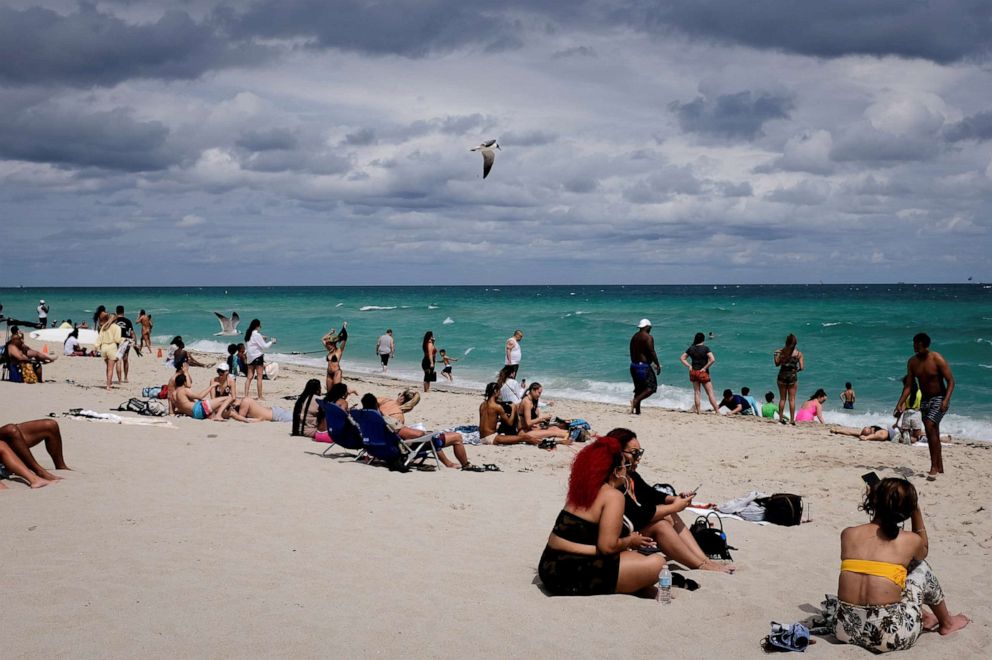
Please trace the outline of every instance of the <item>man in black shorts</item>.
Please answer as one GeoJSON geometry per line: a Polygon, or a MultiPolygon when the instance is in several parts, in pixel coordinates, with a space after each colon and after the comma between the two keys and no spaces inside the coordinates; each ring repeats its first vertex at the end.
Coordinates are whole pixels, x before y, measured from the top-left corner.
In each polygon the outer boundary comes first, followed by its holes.
{"type": "Polygon", "coordinates": [[[955,381],[951,369],[941,354],[928,350],[932,339],[925,333],[919,333],[912,338],[915,354],[907,362],[907,376],[904,380],[904,387],[895,410],[897,417],[905,410],[914,379],[918,383],[922,398],[920,409],[927,438],[931,460],[931,468],[928,474],[928,479],[933,481],[937,474],[943,473],[942,455],[939,424],[948,408],[955,385],[955,381]]]}
{"type": "Polygon", "coordinates": [[[654,340],[650,333],[652,328],[650,321],[646,318],[639,321],[638,330],[632,337],[629,344],[630,356],[630,371],[634,387],[634,397],[630,403],[630,413],[635,414],[641,414],[640,405],[643,400],[654,394],[657,390],[657,375],[661,372],[661,367],[655,351],[654,340]]]}

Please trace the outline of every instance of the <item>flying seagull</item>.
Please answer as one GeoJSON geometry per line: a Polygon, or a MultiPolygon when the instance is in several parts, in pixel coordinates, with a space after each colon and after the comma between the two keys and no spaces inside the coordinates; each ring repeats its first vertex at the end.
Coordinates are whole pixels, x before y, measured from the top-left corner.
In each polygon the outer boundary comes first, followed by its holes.
{"type": "Polygon", "coordinates": [[[237,329],[240,319],[240,318],[237,312],[233,312],[230,318],[227,317],[220,313],[215,311],[214,313],[221,325],[221,332],[215,334],[215,336],[234,336],[240,334],[237,329]]]}
{"type": "Polygon", "coordinates": [[[492,168],[495,156],[493,148],[499,150],[500,148],[495,139],[491,139],[484,142],[478,146],[470,149],[470,151],[476,151],[481,153],[483,157],[483,180],[487,177],[492,168]]]}

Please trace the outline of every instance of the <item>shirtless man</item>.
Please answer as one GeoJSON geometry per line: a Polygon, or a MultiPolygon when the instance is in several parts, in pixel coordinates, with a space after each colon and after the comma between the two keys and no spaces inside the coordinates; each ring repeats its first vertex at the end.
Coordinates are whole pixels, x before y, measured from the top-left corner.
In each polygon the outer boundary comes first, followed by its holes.
{"type": "Polygon", "coordinates": [[[639,321],[638,330],[632,337],[629,344],[630,358],[630,372],[634,387],[634,397],[630,403],[630,414],[641,414],[641,402],[652,395],[657,391],[657,376],[661,371],[661,366],[655,351],[654,338],[650,335],[652,327],[651,322],[646,318],[639,321]]]}
{"type": "MultiPolygon", "coordinates": [[[[56,470],[70,470],[64,460],[62,448],[62,439],[57,421],[53,419],[39,419],[15,424],[8,424],[0,427],[0,443],[5,443],[14,453],[17,459],[23,463],[31,473],[41,480],[48,482],[61,480],[62,478],[51,473],[41,466],[33,456],[31,448],[43,442],[56,470]]],[[[8,465],[11,470],[23,477],[13,466],[8,465]]],[[[34,485],[32,479],[27,479],[33,487],[41,487],[34,485]]]]}
{"type": "Polygon", "coordinates": [[[522,351],[519,342],[523,339],[523,334],[521,330],[517,329],[510,338],[508,338],[505,344],[505,365],[510,366],[519,366],[522,355],[522,351]]]}
{"type": "MultiPolygon", "coordinates": [[[[460,433],[450,431],[433,433],[432,443],[439,459],[444,466],[450,468],[459,467],[466,471],[484,471],[483,468],[473,466],[468,457],[463,441],[463,437],[460,433]],[[449,447],[452,449],[458,464],[451,461],[442,450],[449,447]]],[[[366,393],[361,400],[363,408],[379,411],[386,423],[387,427],[401,439],[405,441],[419,439],[431,432],[408,427],[404,423],[386,417],[382,410],[376,397],[370,393],[366,393]]]]}
{"type": "Polygon", "coordinates": [[[929,350],[931,339],[926,333],[919,333],[912,338],[915,355],[907,361],[907,376],[904,380],[904,387],[895,409],[895,415],[901,415],[905,409],[907,400],[910,396],[911,385],[914,378],[918,383],[922,398],[920,409],[928,442],[931,461],[928,479],[932,480],[944,471],[943,467],[939,424],[948,409],[955,384],[954,378],[950,368],[943,356],[929,350]]]}
{"type": "Polygon", "coordinates": [[[518,420],[520,430],[525,433],[549,433],[545,437],[553,437],[563,444],[570,444],[568,431],[556,426],[550,426],[552,417],[541,413],[539,403],[543,388],[539,382],[533,382],[528,388],[518,407],[518,420]]]}
{"type": "Polygon", "coordinates": [[[20,364],[33,364],[38,383],[43,382],[42,364],[53,362],[57,356],[46,354],[35,350],[28,347],[24,340],[24,335],[18,326],[15,325],[10,327],[10,338],[7,345],[8,358],[20,364]]]}
{"type": "Polygon", "coordinates": [[[141,351],[146,348],[150,350],[151,348],[150,338],[153,325],[151,315],[148,314],[142,309],[136,322],[141,326],[141,333],[140,342],[138,348],[138,354],[142,355],[141,351]]]}
{"type": "MultiPolygon", "coordinates": [[[[485,401],[480,405],[479,412],[480,417],[479,426],[479,432],[483,444],[506,445],[523,443],[538,446],[542,446],[542,439],[554,437],[554,433],[549,435],[548,430],[539,430],[521,433],[516,431],[517,407],[508,415],[502,406],[497,400],[500,388],[494,381],[487,385],[485,392],[485,401]],[[500,432],[512,430],[512,433],[500,432]]],[[[548,442],[544,448],[549,449],[554,449],[554,443],[548,442]]]]}
{"type": "Polygon", "coordinates": [[[210,387],[199,393],[193,394],[190,389],[185,374],[179,373],[174,377],[175,395],[173,404],[175,412],[184,414],[197,419],[210,419],[216,421],[223,421],[224,411],[231,405],[233,398],[229,396],[211,398],[207,398],[210,392],[210,387]]]}

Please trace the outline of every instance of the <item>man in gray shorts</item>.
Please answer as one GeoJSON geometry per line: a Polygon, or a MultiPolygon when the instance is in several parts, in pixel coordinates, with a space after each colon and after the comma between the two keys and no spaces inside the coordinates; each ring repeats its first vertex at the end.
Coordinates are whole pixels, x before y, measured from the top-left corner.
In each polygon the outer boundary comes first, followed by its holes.
{"type": "Polygon", "coordinates": [[[909,397],[913,381],[917,382],[922,395],[920,410],[927,438],[931,460],[931,466],[928,476],[929,481],[944,472],[943,466],[939,425],[948,408],[955,384],[954,378],[950,368],[943,356],[938,353],[929,350],[931,339],[926,333],[919,333],[912,338],[915,354],[907,362],[907,375],[904,381],[904,387],[895,410],[895,415],[901,415],[906,407],[906,402],[909,397]]]}

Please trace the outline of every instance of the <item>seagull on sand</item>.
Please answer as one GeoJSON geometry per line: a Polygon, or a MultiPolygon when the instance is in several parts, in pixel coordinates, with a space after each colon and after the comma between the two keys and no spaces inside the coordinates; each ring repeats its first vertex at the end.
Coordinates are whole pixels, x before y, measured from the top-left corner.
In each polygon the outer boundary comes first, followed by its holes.
{"type": "Polygon", "coordinates": [[[237,312],[233,312],[230,318],[227,317],[220,313],[215,311],[214,313],[221,325],[221,332],[215,334],[214,336],[234,336],[240,334],[237,329],[240,319],[240,318],[237,312]]]}
{"type": "Polygon", "coordinates": [[[495,139],[489,139],[478,146],[470,149],[470,151],[476,151],[482,154],[483,158],[483,180],[487,177],[490,172],[494,162],[495,154],[493,149],[501,150],[495,139]]]}

